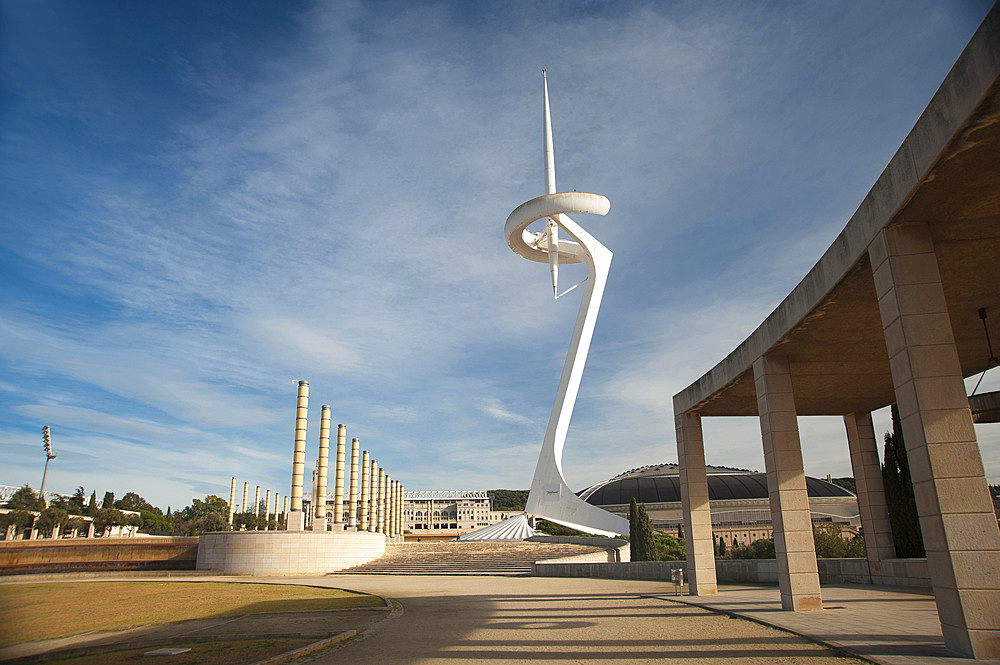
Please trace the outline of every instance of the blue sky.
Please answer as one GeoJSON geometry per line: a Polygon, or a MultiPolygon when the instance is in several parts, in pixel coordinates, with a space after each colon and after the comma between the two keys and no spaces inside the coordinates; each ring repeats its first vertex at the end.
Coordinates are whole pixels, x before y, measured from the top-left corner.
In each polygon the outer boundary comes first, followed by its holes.
{"type": "MultiPolygon", "coordinates": [[[[320,405],[409,489],[479,489],[528,487],[578,306],[575,296],[552,302],[547,266],[524,261],[506,248],[501,227],[511,209],[542,192],[540,69],[549,69],[558,185],[607,195],[613,206],[607,218],[578,219],[616,255],[566,449],[565,470],[578,489],[638,465],[676,460],[670,398],[743,340],[811,267],[861,202],[989,9],[989,1],[881,3],[311,2],[1,2],[0,24],[0,484],[41,483],[41,425],[51,425],[54,450],[47,489],[137,491],[158,505],[182,506],[210,492],[227,496],[230,478],[288,493],[297,379],[311,381],[308,460],[316,458],[320,405]]],[[[763,469],[756,419],[709,419],[705,427],[709,463],[763,469]]],[[[810,475],[851,475],[843,424],[836,418],[802,418],[803,459],[810,475]]],[[[992,481],[1000,480],[1000,432],[979,427],[982,452],[992,481]]]]}

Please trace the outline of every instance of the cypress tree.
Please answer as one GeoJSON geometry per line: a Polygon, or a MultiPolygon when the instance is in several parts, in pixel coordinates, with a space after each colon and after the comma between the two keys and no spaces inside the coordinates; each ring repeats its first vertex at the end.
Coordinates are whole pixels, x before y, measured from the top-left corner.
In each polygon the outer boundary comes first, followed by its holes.
{"type": "Polygon", "coordinates": [[[891,405],[892,431],[885,434],[884,463],[882,470],[887,503],[896,555],[902,558],[919,558],[925,556],[922,538],[900,420],[897,405],[891,405]]]}
{"type": "Polygon", "coordinates": [[[630,552],[632,561],[648,561],[656,559],[656,548],[653,537],[652,525],[644,506],[638,504],[633,497],[630,503],[629,519],[630,525],[630,552]]]}
{"type": "Polygon", "coordinates": [[[629,525],[630,557],[632,561],[637,561],[642,560],[638,535],[638,508],[636,500],[633,497],[630,502],[629,515],[629,525]]]}
{"type": "Polygon", "coordinates": [[[719,543],[718,553],[720,558],[725,556],[727,552],[726,544],[724,538],[720,538],[719,543]]]}

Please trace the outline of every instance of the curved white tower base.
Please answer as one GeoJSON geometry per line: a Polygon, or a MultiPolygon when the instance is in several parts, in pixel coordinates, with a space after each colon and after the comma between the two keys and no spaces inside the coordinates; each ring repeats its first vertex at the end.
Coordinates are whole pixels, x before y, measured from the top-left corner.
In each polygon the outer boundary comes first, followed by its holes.
{"type": "Polygon", "coordinates": [[[547,194],[528,201],[514,210],[505,223],[505,238],[511,249],[520,256],[537,262],[550,263],[554,296],[558,297],[558,264],[585,263],[588,274],[580,307],[560,382],[531,486],[526,508],[527,513],[587,532],[604,535],[627,534],[629,525],[627,520],[583,501],[568,487],[562,472],[562,454],[612,259],[612,253],[569,217],[565,213],[586,213],[606,215],[610,208],[608,199],[598,194],[571,192],[555,193],[554,163],[547,88],[545,83],[544,105],[545,175],[547,194]],[[526,228],[533,222],[545,218],[546,230],[537,234],[526,228]],[[573,240],[559,240],[557,228],[563,229],[573,240]]]}

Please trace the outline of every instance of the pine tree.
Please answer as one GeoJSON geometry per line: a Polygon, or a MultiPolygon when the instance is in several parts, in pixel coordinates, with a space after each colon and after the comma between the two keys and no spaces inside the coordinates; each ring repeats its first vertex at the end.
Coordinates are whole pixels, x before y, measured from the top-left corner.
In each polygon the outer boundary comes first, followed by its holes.
{"type": "Polygon", "coordinates": [[[925,555],[903,436],[897,405],[892,405],[891,410],[893,431],[885,434],[884,464],[882,470],[887,504],[896,552],[899,558],[919,558],[925,555]]]}

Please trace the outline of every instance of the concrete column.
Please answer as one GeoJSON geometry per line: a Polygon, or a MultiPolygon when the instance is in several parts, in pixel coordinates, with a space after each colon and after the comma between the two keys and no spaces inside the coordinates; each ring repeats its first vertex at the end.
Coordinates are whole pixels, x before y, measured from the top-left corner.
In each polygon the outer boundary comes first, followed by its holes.
{"type": "Polygon", "coordinates": [[[323,404],[321,412],[321,423],[319,447],[319,455],[317,466],[316,494],[314,496],[314,512],[313,531],[326,532],[327,520],[326,516],[327,512],[325,502],[327,491],[327,485],[329,461],[329,446],[331,419],[331,407],[323,404]]]}
{"type": "Polygon", "coordinates": [[[314,463],[314,465],[311,476],[310,497],[310,507],[307,511],[305,508],[305,501],[303,497],[304,514],[305,514],[306,529],[312,529],[312,521],[315,514],[316,499],[317,493],[317,480],[319,463],[317,459],[314,463]]]}
{"type": "Polygon", "coordinates": [[[248,482],[244,482],[243,497],[241,507],[241,512],[245,513],[250,512],[248,508],[248,482]]]}
{"type": "Polygon", "coordinates": [[[265,493],[264,508],[265,530],[270,530],[270,500],[271,492],[268,488],[265,493]]]}
{"type": "Polygon", "coordinates": [[[348,528],[357,528],[359,488],[358,468],[359,460],[359,440],[353,437],[351,449],[350,484],[348,498],[348,528]]]}
{"type": "Polygon", "coordinates": [[[346,434],[346,425],[342,424],[338,424],[337,442],[335,468],[335,493],[334,524],[341,525],[344,523],[344,485],[346,434]]]}
{"type": "Polygon", "coordinates": [[[360,496],[358,528],[359,531],[368,531],[369,500],[370,486],[369,474],[370,472],[369,451],[363,451],[362,458],[360,485],[361,489],[360,496]]]}
{"type": "Polygon", "coordinates": [[[92,519],[88,524],[87,538],[94,538],[95,536],[95,527],[93,522],[92,519]]]}
{"type": "Polygon", "coordinates": [[[378,522],[378,508],[377,504],[378,498],[378,487],[379,469],[377,461],[372,459],[370,463],[369,480],[369,517],[368,532],[377,532],[378,522]]]}
{"type": "Polygon", "coordinates": [[[403,531],[406,527],[406,515],[405,513],[406,503],[403,499],[403,495],[406,491],[406,487],[403,487],[403,483],[399,483],[399,498],[397,499],[399,502],[399,534],[402,535],[403,531]]]}
{"type": "Polygon", "coordinates": [[[709,500],[701,418],[699,414],[690,412],[675,415],[675,424],[686,548],[689,591],[691,595],[713,595],[717,593],[717,584],[714,554],[714,543],[709,500]]]}
{"type": "Polygon", "coordinates": [[[397,534],[398,518],[399,518],[398,507],[398,503],[399,481],[393,481],[390,496],[391,494],[391,500],[390,504],[392,507],[390,513],[391,517],[390,522],[389,534],[392,538],[397,534]]]}
{"type": "Polygon", "coordinates": [[[274,510],[275,518],[276,522],[279,522],[279,529],[280,527],[280,515],[279,510],[280,500],[279,502],[280,494],[276,491],[274,501],[274,510]]]}
{"type": "Polygon", "coordinates": [[[231,483],[230,496],[228,505],[227,516],[227,522],[231,528],[233,521],[235,495],[236,481],[235,477],[231,477],[231,483]]]}
{"type": "Polygon", "coordinates": [[[384,473],[384,468],[380,472],[380,484],[381,494],[379,510],[382,516],[379,532],[385,535],[389,535],[389,508],[390,486],[391,478],[388,473],[384,473]]]}
{"type": "Polygon", "coordinates": [[[253,511],[254,515],[259,519],[261,514],[260,505],[260,486],[256,486],[255,494],[254,498],[253,511]]]}
{"type": "Polygon", "coordinates": [[[283,499],[283,508],[282,512],[286,515],[286,519],[289,512],[289,499],[286,495],[283,499]]]}
{"type": "Polygon", "coordinates": [[[401,482],[397,480],[396,504],[397,502],[397,524],[396,535],[401,535],[403,531],[405,522],[403,495],[404,488],[401,482]]]}
{"type": "Polygon", "coordinates": [[[396,516],[395,522],[392,533],[393,536],[398,536],[403,530],[400,525],[403,523],[403,512],[400,508],[400,496],[403,492],[403,487],[397,479],[395,490],[392,495],[392,503],[394,512],[396,516]]]}
{"type": "Polygon", "coordinates": [[[934,245],[926,225],[917,223],[883,228],[868,249],[897,402],[931,579],[946,646],[965,657],[1000,658],[1000,575],[1000,535],[988,490],[938,265],[934,245]]]}
{"type": "Polygon", "coordinates": [[[895,552],[875,434],[871,414],[866,412],[845,415],[844,420],[847,433],[852,467],[857,489],[857,495],[871,579],[874,584],[885,584],[882,562],[895,557],[895,552]]]}
{"type": "Polygon", "coordinates": [[[308,381],[299,381],[296,415],[295,438],[293,457],[291,492],[291,511],[288,515],[287,530],[292,531],[300,531],[305,529],[305,517],[302,513],[303,481],[305,460],[306,434],[309,386],[308,381]]]}
{"type": "Polygon", "coordinates": [[[775,544],[781,604],[784,609],[807,611],[822,609],[821,596],[809,505],[790,373],[787,358],[777,355],[760,357],[753,366],[775,544]]]}

